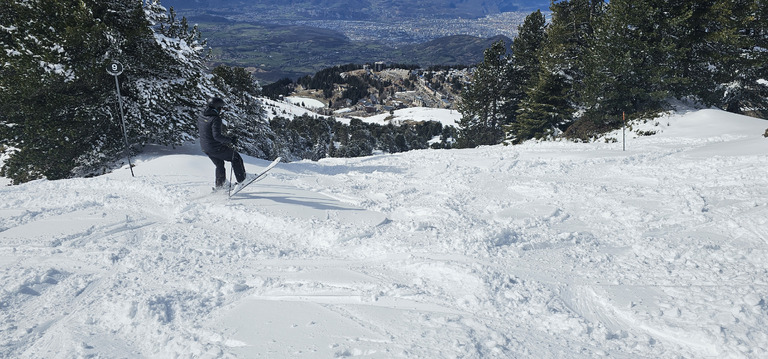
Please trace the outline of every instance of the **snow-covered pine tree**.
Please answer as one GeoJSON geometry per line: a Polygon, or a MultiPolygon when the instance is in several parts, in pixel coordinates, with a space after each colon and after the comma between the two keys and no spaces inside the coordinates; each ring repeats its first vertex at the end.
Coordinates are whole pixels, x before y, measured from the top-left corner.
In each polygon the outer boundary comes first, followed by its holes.
{"type": "Polygon", "coordinates": [[[509,57],[506,53],[506,46],[503,40],[499,40],[484,52],[484,60],[476,67],[472,81],[462,92],[458,108],[462,115],[459,125],[459,130],[457,142],[457,147],[473,147],[483,145],[491,145],[500,143],[503,138],[503,127],[510,118],[510,114],[504,112],[505,106],[509,100],[506,85],[508,79],[509,57]]]}
{"type": "Polygon", "coordinates": [[[768,0],[713,0],[647,1],[613,0],[606,5],[604,15],[599,17],[592,42],[584,56],[586,73],[579,102],[584,110],[578,121],[568,129],[567,136],[584,140],[620,125],[623,111],[631,118],[650,116],[666,108],[668,100],[672,98],[695,100],[709,106],[716,106],[732,112],[746,112],[768,118],[768,50],[768,0]]]}
{"type": "Polygon", "coordinates": [[[711,5],[699,24],[694,24],[688,27],[704,28],[708,30],[701,41],[696,47],[697,52],[703,55],[695,74],[706,74],[704,81],[711,79],[710,83],[693,88],[692,92],[706,104],[717,106],[731,112],[746,113],[768,119],[768,0],[710,0],[711,5]]]}
{"type": "Polygon", "coordinates": [[[110,7],[104,17],[110,20],[112,47],[107,55],[122,62],[126,69],[121,78],[122,92],[126,109],[126,120],[130,139],[140,145],[150,144],[179,145],[186,141],[196,138],[196,114],[213,92],[205,62],[208,51],[197,27],[190,28],[184,18],[178,19],[173,9],[167,10],[156,0],[147,1],[145,5],[134,0],[107,0],[110,7]],[[116,11],[118,15],[108,15],[116,11]]]}
{"type": "Polygon", "coordinates": [[[573,112],[572,105],[568,96],[569,81],[561,73],[541,72],[537,77],[537,82],[526,92],[526,97],[521,104],[516,122],[509,126],[509,138],[514,145],[530,139],[543,139],[556,134],[555,132],[561,124],[569,120],[573,112]]]}
{"type": "Polygon", "coordinates": [[[104,58],[95,54],[104,54],[110,44],[103,35],[109,26],[94,16],[93,9],[81,0],[49,0],[9,1],[0,2],[0,33],[2,74],[0,81],[0,141],[8,156],[1,173],[17,183],[44,177],[52,179],[69,177],[77,167],[96,165],[115,155],[121,147],[119,124],[106,106],[110,93],[105,90],[115,86],[106,73],[104,58]]]}
{"type": "Polygon", "coordinates": [[[506,140],[513,143],[516,136],[517,117],[520,106],[526,97],[526,92],[531,90],[534,86],[542,69],[539,56],[542,45],[546,39],[546,21],[541,11],[536,11],[527,16],[524,22],[518,29],[518,36],[513,40],[512,49],[512,57],[508,67],[507,75],[507,85],[510,98],[504,111],[510,114],[510,118],[504,129],[506,140]]]}
{"type": "Polygon", "coordinates": [[[375,140],[368,126],[361,119],[351,119],[349,127],[349,137],[345,146],[341,149],[346,151],[345,157],[357,157],[368,156],[372,154],[375,147],[375,140]]]}
{"type": "Polygon", "coordinates": [[[593,35],[594,24],[602,11],[604,0],[571,0],[553,3],[551,7],[552,13],[552,23],[547,27],[539,56],[540,67],[537,75],[531,78],[532,87],[527,89],[527,94],[518,111],[517,122],[508,128],[507,137],[515,144],[531,138],[541,138],[553,135],[557,135],[574,121],[573,115],[578,107],[577,97],[585,74],[584,58],[593,35]]]}
{"type": "Polygon", "coordinates": [[[669,87],[663,83],[669,78],[665,73],[675,66],[669,62],[677,57],[679,49],[673,36],[663,36],[667,21],[663,17],[663,11],[657,7],[656,1],[639,2],[628,0],[611,0],[594,28],[594,36],[584,57],[585,63],[585,76],[579,97],[583,112],[579,120],[566,131],[566,136],[573,139],[588,140],[606,131],[616,128],[622,124],[622,112],[633,118],[638,114],[657,111],[663,108],[664,101],[670,96],[669,87]]]}
{"type": "Polygon", "coordinates": [[[3,48],[0,52],[3,73],[0,79],[0,114],[2,147],[8,154],[2,174],[18,183],[40,178],[56,179],[101,172],[109,161],[120,157],[123,147],[119,113],[114,88],[114,78],[106,73],[106,65],[114,59],[126,66],[120,83],[126,106],[126,118],[130,141],[139,145],[150,143],[179,144],[194,136],[194,115],[206,98],[201,82],[207,81],[204,71],[204,46],[199,40],[199,32],[174,19],[155,1],[113,0],[7,0],[0,3],[0,36],[3,48]]]}
{"type": "Polygon", "coordinates": [[[519,75],[516,79],[520,84],[521,89],[526,89],[531,87],[531,79],[536,77],[541,68],[539,58],[539,51],[546,38],[546,20],[541,11],[536,11],[527,16],[523,23],[518,28],[518,34],[513,41],[512,48],[512,53],[513,65],[519,75]]]}

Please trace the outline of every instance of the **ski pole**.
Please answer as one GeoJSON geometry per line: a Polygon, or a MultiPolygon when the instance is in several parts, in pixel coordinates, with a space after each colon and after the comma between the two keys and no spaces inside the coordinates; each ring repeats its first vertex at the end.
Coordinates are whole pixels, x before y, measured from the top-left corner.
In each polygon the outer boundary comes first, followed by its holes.
{"type": "Polygon", "coordinates": [[[234,161],[236,152],[233,145],[232,152],[233,150],[232,158],[230,162],[230,185],[228,191],[228,196],[231,196],[232,184],[233,177],[233,173],[234,161]]]}

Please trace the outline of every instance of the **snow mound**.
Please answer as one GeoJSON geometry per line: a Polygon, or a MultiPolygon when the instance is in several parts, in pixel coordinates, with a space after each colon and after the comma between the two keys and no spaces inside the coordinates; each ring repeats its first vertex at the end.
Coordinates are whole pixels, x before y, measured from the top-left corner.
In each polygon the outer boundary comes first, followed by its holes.
{"type": "MultiPolygon", "coordinates": [[[[466,358],[722,357],[755,358],[768,356],[768,140],[762,137],[768,122],[714,110],[674,113],[629,130],[625,152],[620,143],[531,142],[518,146],[493,146],[464,150],[427,150],[351,159],[329,159],[280,164],[265,178],[231,199],[211,192],[213,166],[194,144],[174,151],[157,147],[136,160],[135,179],[127,168],[96,178],[33,182],[0,190],[0,358],[88,357],[157,358],[279,357],[466,358]]],[[[247,157],[246,168],[254,173],[269,163],[247,157]]]]}

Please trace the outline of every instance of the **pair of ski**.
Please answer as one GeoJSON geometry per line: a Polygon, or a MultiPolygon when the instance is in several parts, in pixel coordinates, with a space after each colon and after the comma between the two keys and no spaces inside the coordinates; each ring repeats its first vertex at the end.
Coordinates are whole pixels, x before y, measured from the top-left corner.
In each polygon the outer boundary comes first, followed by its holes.
{"type": "Polygon", "coordinates": [[[236,194],[240,192],[251,184],[255,182],[259,181],[265,177],[267,173],[273,168],[281,161],[281,157],[278,157],[269,165],[261,172],[254,177],[254,178],[247,182],[235,187],[234,189],[228,192],[230,198],[236,194]]]}

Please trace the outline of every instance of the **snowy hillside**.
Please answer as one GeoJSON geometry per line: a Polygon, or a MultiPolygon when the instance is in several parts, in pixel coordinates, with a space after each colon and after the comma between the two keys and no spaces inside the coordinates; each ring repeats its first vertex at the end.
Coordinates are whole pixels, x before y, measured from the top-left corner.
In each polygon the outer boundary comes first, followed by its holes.
{"type": "MultiPolygon", "coordinates": [[[[424,150],[391,155],[280,164],[269,177],[230,200],[210,192],[214,167],[194,144],[180,150],[157,149],[137,160],[134,179],[126,168],[98,178],[33,182],[0,190],[0,358],[62,358],[94,356],[108,358],[320,358],[343,357],[384,358],[636,358],[768,358],[768,139],[762,137],[768,122],[714,110],[701,110],[672,115],[644,125],[658,135],[628,138],[626,153],[619,143],[582,144],[551,142],[461,150],[424,150]]],[[[245,167],[254,172],[268,162],[247,158],[245,167]]]]}
{"type": "MultiPolygon", "coordinates": [[[[344,110],[336,111],[334,118],[338,121],[349,125],[351,118],[357,118],[365,122],[383,125],[390,123],[397,125],[410,121],[435,121],[440,123],[444,126],[450,126],[457,127],[458,123],[462,116],[457,110],[433,108],[415,107],[393,110],[392,113],[386,112],[365,117],[353,116],[347,117],[344,110]]],[[[269,119],[279,116],[288,117],[295,117],[304,115],[324,117],[329,117],[319,115],[312,110],[322,108],[325,106],[322,102],[314,99],[299,97],[289,97],[284,101],[277,101],[269,99],[262,99],[264,105],[267,111],[267,115],[269,119]]]]}

